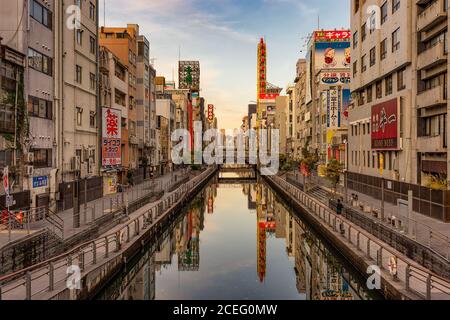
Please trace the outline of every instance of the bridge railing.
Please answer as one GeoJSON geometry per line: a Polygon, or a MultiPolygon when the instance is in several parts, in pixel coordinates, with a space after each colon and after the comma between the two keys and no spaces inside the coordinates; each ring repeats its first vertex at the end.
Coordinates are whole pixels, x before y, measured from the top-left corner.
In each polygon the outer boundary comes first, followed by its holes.
{"type": "Polygon", "coordinates": [[[124,244],[128,243],[140,235],[140,233],[148,228],[154,227],[163,217],[164,213],[175,204],[183,200],[194,187],[204,181],[216,169],[210,168],[208,169],[168,194],[143,213],[129,221],[126,225],[95,240],[87,242],[76,247],[63,254],[6,276],[0,277],[0,300],[30,300],[39,295],[54,291],[59,286],[71,279],[71,273],[78,269],[81,272],[85,271],[88,267],[92,267],[108,261],[111,256],[118,254],[124,244]]]}
{"type": "Polygon", "coordinates": [[[303,192],[293,185],[278,176],[267,177],[282,188],[289,194],[304,208],[336,233],[341,233],[344,241],[356,247],[357,250],[363,252],[366,257],[374,261],[374,265],[378,266],[380,270],[390,272],[394,265],[395,260],[396,272],[391,274],[393,279],[405,290],[409,292],[414,293],[420,298],[429,300],[434,299],[445,300],[450,299],[450,281],[437,275],[414,262],[386,244],[380,241],[369,233],[350,222],[344,219],[331,210],[323,203],[303,192]]]}

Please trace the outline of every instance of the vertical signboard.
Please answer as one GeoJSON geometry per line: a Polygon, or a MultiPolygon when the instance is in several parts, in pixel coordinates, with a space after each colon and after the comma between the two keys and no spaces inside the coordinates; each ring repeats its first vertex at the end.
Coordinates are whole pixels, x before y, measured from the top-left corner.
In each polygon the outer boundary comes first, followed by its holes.
{"type": "Polygon", "coordinates": [[[335,89],[329,89],[331,90],[327,90],[327,128],[330,129],[336,129],[340,128],[341,117],[340,112],[341,114],[341,101],[339,93],[339,90],[335,89]]]}
{"type": "Polygon", "coordinates": [[[371,142],[373,150],[399,150],[399,100],[396,98],[385,102],[372,106],[371,113],[371,142]]]}
{"type": "Polygon", "coordinates": [[[199,61],[179,61],[179,89],[188,89],[194,91],[200,91],[200,65],[199,61]]]}
{"type": "Polygon", "coordinates": [[[121,165],[121,111],[116,109],[107,108],[103,108],[102,111],[102,166],[106,167],[109,166],[114,166],[121,165]]]}
{"type": "Polygon", "coordinates": [[[214,105],[210,104],[208,106],[208,116],[207,118],[210,123],[212,123],[214,120],[215,115],[214,114],[214,105]]]}

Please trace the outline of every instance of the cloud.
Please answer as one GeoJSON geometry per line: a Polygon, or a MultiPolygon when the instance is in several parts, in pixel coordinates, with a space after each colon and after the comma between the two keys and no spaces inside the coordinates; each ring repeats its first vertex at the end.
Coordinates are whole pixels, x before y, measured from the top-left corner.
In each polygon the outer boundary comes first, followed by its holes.
{"type": "Polygon", "coordinates": [[[288,5],[296,7],[302,14],[303,15],[309,15],[316,14],[319,12],[319,8],[315,7],[311,4],[311,1],[307,1],[308,3],[304,1],[300,0],[263,0],[263,4],[264,3],[268,5],[288,5]]]}

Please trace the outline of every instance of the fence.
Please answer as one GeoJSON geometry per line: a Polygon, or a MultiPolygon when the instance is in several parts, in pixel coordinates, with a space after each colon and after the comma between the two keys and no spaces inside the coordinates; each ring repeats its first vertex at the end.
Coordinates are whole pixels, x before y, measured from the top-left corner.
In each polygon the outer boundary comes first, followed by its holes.
{"type": "Polygon", "coordinates": [[[137,238],[144,230],[155,227],[162,219],[167,210],[177,203],[183,201],[195,187],[209,177],[216,169],[210,168],[170,193],[146,211],[133,219],[121,228],[113,232],[107,234],[97,239],[81,245],[64,254],[20,271],[0,278],[0,299],[25,299],[30,300],[40,294],[53,291],[59,286],[64,284],[68,279],[67,271],[69,267],[75,266],[79,267],[81,272],[85,271],[89,267],[95,266],[107,262],[110,257],[121,250],[123,245],[129,243],[137,238]]]}
{"type": "Polygon", "coordinates": [[[397,261],[397,272],[395,276],[396,283],[403,289],[418,296],[423,299],[450,299],[450,282],[439,276],[403,257],[395,250],[377,239],[369,233],[361,229],[354,224],[344,219],[331,210],[324,204],[303,192],[280,177],[275,176],[273,177],[265,177],[280,187],[311,214],[322,223],[337,233],[341,230],[343,231],[343,241],[354,246],[368,258],[375,262],[380,269],[385,270],[389,267],[392,258],[397,261]]]}

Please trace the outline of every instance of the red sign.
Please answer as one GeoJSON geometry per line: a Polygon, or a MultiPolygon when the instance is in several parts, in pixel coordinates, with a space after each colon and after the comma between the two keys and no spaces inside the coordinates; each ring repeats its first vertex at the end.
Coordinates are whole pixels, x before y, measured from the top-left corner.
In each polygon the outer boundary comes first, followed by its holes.
{"type": "Polygon", "coordinates": [[[109,108],[103,108],[102,119],[102,166],[112,166],[121,165],[121,111],[109,108]]]}
{"type": "Polygon", "coordinates": [[[214,121],[214,105],[210,104],[208,106],[208,119],[210,122],[214,121]]]}
{"type": "Polygon", "coordinates": [[[339,31],[333,30],[323,30],[321,31],[316,31],[315,34],[315,41],[323,41],[327,42],[334,41],[343,41],[347,40],[351,38],[351,31],[349,30],[343,30],[339,31]]]}
{"type": "Polygon", "coordinates": [[[372,106],[371,115],[371,132],[372,150],[399,150],[399,125],[398,98],[380,104],[372,106]]]}
{"type": "Polygon", "coordinates": [[[277,94],[269,94],[263,93],[261,94],[260,95],[260,99],[263,100],[274,100],[281,95],[277,94]]]}

